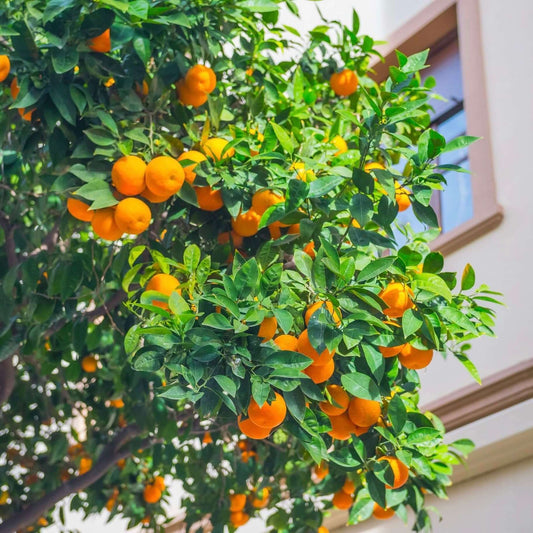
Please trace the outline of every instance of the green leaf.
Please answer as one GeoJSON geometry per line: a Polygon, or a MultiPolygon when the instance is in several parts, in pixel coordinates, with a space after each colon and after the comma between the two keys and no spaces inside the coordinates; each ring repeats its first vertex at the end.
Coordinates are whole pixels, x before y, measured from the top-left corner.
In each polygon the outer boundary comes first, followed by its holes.
{"type": "Polygon", "coordinates": [[[412,201],[411,206],[412,204],[413,211],[417,219],[423,223],[428,225],[429,227],[438,228],[439,224],[437,216],[434,210],[431,206],[425,206],[417,201],[412,201]]]}
{"type": "Polygon", "coordinates": [[[415,290],[424,290],[443,297],[449,302],[452,300],[452,293],[443,279],[437,275],[425,273],[415,275],[412,287],[415,290]]]}
{"type": "Polygon", "coordinates": [[[462,149],[467,147],[481,138],[477,137],[471,136],[459,136],[447,143],[445,147],[441,152],[444,153],[459,149],[462,149]]]}
{"type": "Polygon", "coordinates": [[[150,141],[148,137],[148,136],[145,135],[144,130],[143,128],[135,128],[124,132],[124,136],[128,138],[146,145],[150,145],[150,141]]]}
{"type": "Polygon", "coordinates": [[[187,397],[190,392],[179,385],[175,384],[169,386],[162,392],[157,395],[160,397],[165,398],[171,400],[179,400],[187,397]]]}
{"type": "Polygon", "coordinates": [[[46,6],[42,15],[42,22],[45,24],[55,18],[63,12],[68,9],[72,8],[75,4],[75,0],[47,0],[46,6]]]}
{"type": "Polygon", "coordinates": [[[381,507],[386,508],[386,495],[385,484],[380,480],[376,476],[373,472],[367,472],[366,477],[368,491],[373,500],[378,503],[381,507]]]}
{"type": "Polygon", "coordinates": [[[430,252],[424,260],[423,268],[423,272],[428,273],[432,273],[436,274],[442,271],[444,264],[444,259],[441,253],[437,252],[430,252]]]}
{"type": "Polygon", "coordinates": [[[402,430],[407,420],[407,413],[406,408],[399,394],[395,394],[389,404],[387,413],[388,417],[391,422],[393,428],[396,433],[400,433],[402,430]]]}
{"type": "Polygon", "coordinates": [[[301,250],[297,249],[294,252],[293,260],[298,270],[305,276],[310,279],[312,275],[313,265],[313,261],[309,255],[301,250]]]}
{"type": "Polygon", "coordinates": [[[164,357],[164,353],[154,346],[150,346],[141,349],[138,353],[133,362],[133,369],[140,371],[156,371],[160,369],[163,363],[164,357]]]}
{"type": "Polygon", "coordinates": [[[95,144],[99,146],[110,146],[116,143],[115,137],[106,129],[102,127],[95,127],[84,130],[84,134],[95,144]]]}
{"type": "Polygon", "coordinates": [[[470,374],[476,381],[480,386],[482,382],[478,371],[476,367],[472,361],[464,354],[460,354],[454,353],[455,357],[460,361],[470,374]]]}
{"type": "Polygon", "coordinates": [[[441,307],[438,311],[441,316],[446,320],[452,324],[452,326],[456,325],[464,330],[476,335],[477,331],[476,328],[469,318],[464,315],[461,310],[451,307],[441,307]]]}
{"type": "Polygon", "coordinates": [[[243,9],[250,11],[252,13],[266,13],[277,12],[279,8],[277,4],[272,0],[245,0],[240,2],[239,6],[243,9]]]}
{"type": "Polygon", "coordinates": [[[308,367],[313,362],[310,358],[300,353],[288,351],[276,351],[267,357],[264,364],[275,368],[279,366],[294,368],[298,370],[302,370],[308,367]]]}
{"type": "Polygon", "coordinates": [[[201,252],[199,247],[194,244],[190,244],[185,250],[183,256],[184,265],[189,273],[193,273],[196,269],[200,261],[201,256],[201,252]]]}
{"type": "Polygon", "coordinates": [[[345,181],[345,178],[338,176],[327,176],[315,180],[311,182],[309,189],[308,198],[317,198],[321,197],[325,195],[332,190],[345,181]]]}
{"type": "Polygon", "coordinates": [[[67,85],[57,83],[50,86],[49,91],[50,97],[61,115],[68,123],[75,126],[77,118],[77,110],[73,102],[67,85]]]}
{"type": "Polygon", "coordinates": [[[371,219],[374,213],[373,208],[373,203],[371,199],[367,196],[362,194],[356,194],[352,196],[350,202],[350,206],[349,208],[351,216],[358,222],[361,227],[364,227],[371,219]]]}
{"type": "Polygon", "coordinates": [[[459,439],[459,440],[452,442],[449,446],[453,447],[458,450],[461,454],[465,455],[465,456],[471,453],[475,448],[475,444],[469,439],[459,439]]]}
{"type": "Polygon", "coordinates": [[[234,397],[237,391],[237,386],[235,382],[230,378],[226,376],[222,375],[215,375],[214,378],[223,391],[227,392],[229,395],[234,397]]]}
{"type": "Polygon", "coordinates": [[[286,199],[285,204],[285,209],[287,213],[296,210],[305,200],[309,191],[309,184],[301,180],[297,179],[291,179],[288,183],[286,199]]]}
{"type": "Polygon", "coordinates": [[[268,398],[271,390],[270,384],[266,382],[259,378],[257,378],[252,380],[252,395],[254,399],[261,408],[264,405],[268,398]]]}
{"type": "Polygon", "coordinates": [[[475,284],[475,272],[471,265],[467,264],[464,269],[462,274],[461,283],[461,291],[470,290],[475,284]]]}
{"type": "Polygon", "coordinates": [[[151,55],[151,48],[149,39],[142,37],[138,37],[133,40],[133,46],[137,54],[145,66],[150,59],[151,55]]]}
{"type": "Polygon", "coordinates": [[[357,282],[360,283],[367,281],[376,277],[390,268],[397,258],[394,256],[389,256],[374,260],[363,268],[359,274],[357,278],[357,282]]]}
{"type": "Polygon", "coordinates": [[[407,58],[404,63],[401,67],[401,71],[408,74],[418,72],[424,68],[428,68],[430,66],[425,64],[429,53],[429,49],[412,55],[407,58]]]}
{"type": "Polygon", "coordinates": [[[345,374],[341,377],[341,381],[345,389],[354,396],[365,399],[378,401],[381,400],[379,389],[374,381],[367,375],[360,373],[352,373],[350,374],[345,374]]]}
{"type": "Polygon", "coordinates": [[[286,392],[282,395],[289,411],[297,420],[302,421],[304,418],[306,410],[306,399],[302,391],[298,388],[294,390],[286,392]]]}
{"type": "Polygon", "coordinates": [[[409,435],[406,442],[410,445],[413,444],[420,444],[430,442],[436,439],[442,438],[441,432],[435,428],[423,427],[416,430],[409,435]]]}
{"type": "Polygon", "coordinates": [[[284,128],[274,122],[270,122],[270,126],[271,125],[277,138],[284,150],[291,154],[293,153],[294,149],[294,144],[291,138],[284,128]]]}
{"type": "Polygon", "coordinates": [[[51,54],[53,67],[56,73],[61,74],[69,71],[75,67],[78,63],[79,59],[79,55],[78,51],[74,48],[68,47],[60,50],[54,49],[51,54]]]}
{"type": "Polygon", "coordinates": [[[224,315],[220,313],[212,313],[205,318],[203,322],[203,326],[208,326],[212,328],[223,330],[229,330],[233,329],[232,325],[224,315]]]}
{"type": "Polygon", "coordinates": [[[421,328],[423,324],[423,320],[419,316],[418,312],[413,311],[412,309],[407,309],[404,313],[402,317],[402,325],[403,333],[406,338],[416,332],[421,328]]]}
{"type": "Polygon", "coordinates": [[[168,300],[168,304],[169,308],[174,314],[179,315],[186,313],[190,311],[190,307],[186,301],[177,291],[173,291],[170,295],[168,300]]]}

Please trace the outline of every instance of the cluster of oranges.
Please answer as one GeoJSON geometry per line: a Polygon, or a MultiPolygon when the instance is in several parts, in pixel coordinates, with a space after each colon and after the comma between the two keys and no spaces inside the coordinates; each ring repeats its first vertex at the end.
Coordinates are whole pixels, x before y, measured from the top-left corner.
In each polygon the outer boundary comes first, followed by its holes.
{"type": "Polygon", "coordinates": [[[151,504],[157,503],[161,499],[163,492],[166,488],[164,478],[161,476],[156,476],[152,482],[145,485],[143,492],[143,498],[146,503],[151,504]]]}
{"type": "Polygon", "coordinates": [[[230,494],[229,499],[230,523],[235,527],[241,526],[247,523],[250,518],[250,514],[246,510],[247,502],[254,509],[263,509],[268,505],[270,498],[270,490],[267,486],[256,491],[253,491],[248,495],[241,493],[230,494]]]}
{"type": "MultiPolygon", "coordinates": [[[[9,57],[6,55],[0,55],[0,82],[5,81],[9,74],[11,69],[11,63],[9,57]]],[[[16,99],[20,91],[18,84],[17,78],[15,77],[11,80],[10,89],[10,93],[14,101],[16,99]]],[[[23,108],[19,108],[18,111],[23,120],[27,121],[31,121],[34,109],[27,111],[23,108]]]]}
{"type": "Polygon", "coordinates": [[[275,392],[275,398],[270,404],[266,401],[261,407],[252,397],[248,407],[248,418],[243,420],[239,415],[238,425],[243,434],[254,439],[264,439],[268,437],[273,429],[278,426],[284,421],[287,411],[285,400],[279,393],[275,392]]]}

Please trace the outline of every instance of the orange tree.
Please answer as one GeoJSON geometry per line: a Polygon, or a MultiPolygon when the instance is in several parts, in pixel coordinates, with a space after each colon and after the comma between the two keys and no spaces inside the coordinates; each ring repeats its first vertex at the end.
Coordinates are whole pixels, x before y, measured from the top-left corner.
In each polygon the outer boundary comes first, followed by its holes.
{"type": "Polygon", "coordinates": [[[303,39],[295,28],[278,25],[279,3],[297,13],[292,1],[267,0],[134,0],[11,0],[0,7],[1,143],[0,223],[2,293],[0,347],[0,532],[39,529],[69,509],[98,514],[103,510],[159,531],[167,521],[168,482],[174,478],[183,484],[186,524],[210,522],[215,531],[238,527],[265,507],[270,528],[282,532],[326,531],[321,520],[333,507],[349,509],[349,523],[415,512],[415,530],[430,527],[424,495],[445,496],[452,468],[473,445],[467,440],[445,444],[444,426],[434,414],[418,410],[419,370],[430,364],[435,352],[449,353],[479,379],[466,353],[471,339],[492,332],[494,295],[485,285],[475,289],[475,271],[468,265],[461,276],[443,270],[443,256],[428,245],[438,232],[431,194],[445,185],[438,154],[466,146],[475,139],[466,136],[449,142],[428,126],[432,81],[420,82],[428,51],[408,57],[400,54],[385,83],[372,81],[373,39],[359,35],[357,14],[349,26],[324,22],[303,39]],[[399,210],[411,209],[428,230],[418,235],[395,222],[399,210]]]}

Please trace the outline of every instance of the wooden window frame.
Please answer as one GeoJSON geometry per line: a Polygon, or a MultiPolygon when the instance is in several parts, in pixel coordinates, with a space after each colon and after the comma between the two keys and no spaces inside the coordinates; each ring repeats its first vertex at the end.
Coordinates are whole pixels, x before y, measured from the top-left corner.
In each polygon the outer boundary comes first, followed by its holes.
{"type": "Polygon", "coordinates": [[[388,75],[389,67],[397,64],[395,50],[399,50],[408,56],[429,47],[435,54],[457,37],[462,68],[464,101],[468,134],[483,138],[469,147],[473,206],[473,217],[448,232],[442,234],[430,244],[433,249],[448,254],[479,238],[498,226],[503,218],[503,210],[497,201],[492,155],[492,149],[483,57],[479,0],[436,0],[388,37],[388,43],[379,49],[386,61],[372,64],[376,81],[383,81],[388,75]]]}

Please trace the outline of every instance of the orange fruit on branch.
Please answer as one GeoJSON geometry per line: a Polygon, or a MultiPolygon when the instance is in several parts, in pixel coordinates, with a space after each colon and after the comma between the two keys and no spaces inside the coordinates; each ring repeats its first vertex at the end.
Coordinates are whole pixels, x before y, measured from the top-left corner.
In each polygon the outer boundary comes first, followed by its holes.
{"type": "Polygon", "coordinates": [[[410,369],[419,370],[425,368],[431,363],[433,356],[433,350],[421,350],[414,347],[410,344],[405,344],[402,348],[398,356],[400,363],[405,367],[410,369]]]}
{"type": "Polygon", "coordinates": [[[319,405],[320,409],[326,414],[332,416],[337,416],[345,412],[348,408],[350,401],[349,395],[341,386],[333,384],[334,385],[328,385],[326,388],[334,403],[327,401],[320,402],[319,405]]]}
{"type": "Polygon", "coordinates": [[[232,147],[228,150],[224,151],[228,143],[227,139],[219,138],[210,138],[203,143],[202,148],[206,156],[211,159],[217,161],[231,157],[235,154],[235,150],[232,147]]]}
{"type": "Polygon", "coordinates": [[[184,171],[179,162],[173,158],[168,156],[158,156],[150,161],[147,166],[145,175],[146,185],[151,192],[160,197],[173,195],[180,190],[183,184],[185,177],[184,171]]]}
{"type": "Polygon", "coordinates": [[[127,198],[120,201],[115,210],[115,214],[114,214],[116,225],[122,232],[135,235],[142,233],[149,227],[152,216],[151,211],[147,204],[138,198],[127,198]]]}
{"type": "Polygon", "coordinates": [[[232,242],[234,248],[241,248],[243,245],[243,237],[233,231],[229,232],[223,232],[218,235],[217,240],[220,244],[224,244],[232,242]]]}
{"type": "Polygon", "coordinates": [[[343,510],[348,509],[352,506],[353,502],[353,497],[348,494],[342,490],[340,490],[334,494],[332,501],[333,506],[337,508],[343,510]]]}
{"type": "Polygon", "coordinates": [[[387,508],[383,508],[376,503],[374,503],[373,514],[374,518],[381,520],[383,520],[388,519],[394,516],[395,512],[393,509],[387,508]]]}
{"type": "Polygon", "coordinates": [[[393,485],[386,485],[386,488],[391,489],[391,488],[396,489],[401,487],[407,482],[409,475],[409,471],[407,466],[400,460],[393,456],[384,456],[378,459],[379,462],[384,461],[388,462],[392,470],[394,477],[393,485]]]}
{"type": "Polygon", "coordinates": [[[264,338],[262,342],[265,342],[273,338],[277,330],[277,319],[274,317],[265,317],[261,323],[259,328],[258,335],[260,338],[264,338]]]}
{"type": "MultiPolygon", "coordinates": [[[[179,280],[173,276],[168,274],[161,273],[153,276],[146,286],[145,290],[147,291],[151,290],[156,291],[168,297],[175,291],[181,294],[181,291],[177,288],[180,284],[179,280]]],[[[168,309],[168,304],[154,300],[153,300],[151,304],[160,307],[164,309],[168,309]]]]}
{"type": "Polygon", "coordinates": [[[2,82],[6,79],[9,74],[11,67],[11,65],[10,60],[8,56],[4,54],[0,55],[0,82],[2,82]]]}
{"type": "Polygon", "coordinates": [[[18,85],[18,82],[16,77],[14,77],[10,85],[10,92],[13,99],[14,100],[16,99],[20,91],[20,89],[18,85]]]}
{"type": "Polygon", "coordinates": [[[254,398],[251,398],[248,408],[248,415],[250,420],[259,427],[271,429],[282,423],[285,418],[287,411],[286,403],[282,396],[279,393],[275,392],[275,399],[270,404],[266,402],[260,407],[257,403],[254,398]]]}
{"type": "Polygon", "coordinates": [[[269,207],[284,202],[285,198],[282,196],[273,192],[273,191],[265,189],[257,192],[252,196],[252,207],[258,214],[263,215],[269,207]]]}
{"type": "Polygon", "coordinates": [[[88,209],[91,207],[83,201],[73,198],[67,198],[67,209],[70,214],[75,218],[82,221],[87,222],[92,221],[95,211],[88,209]]]}
{"type": "Polygon", "coordinates": [[[239,527],[246,524],[249,520],[250,516],[246,513],[242,511],[237,511],[239,512],[232,512],[230,515],[230,520],[231,524],[235,527],[239,527]]]}
{"type": "Polygon", "coordinates": [[[313,360],[313,364],[316,366],[324,365],[330,362],[334,355],[336,351],[330,351],[326,348],[323,352],[319,354],[316,350],[311,344],[309,338],[308,329],[304,329],[298,338],[298,342],[297,347],[299,352],[305,355],[313,360]]]}
{"type": "Polygon", "coordinates": [[[79,474],[80,475],[82,475],[88,472],[92,467],[92,459],[88,457],[83,457],[80,459],[79,474]]]}
{"type": "Polygon", "coordinates": [[[164,478],[163,476],[156,476],[154,479],[153,485],[158,488],[160,489],[158,490],[164,491],[166,487],[165,483],[164,478]]]}
{"type": "Polygon", "coordinates": [[[177,82],[177,89],[176,89],[179,100],[182,104],[186,106],[190,105],[194,107],[199,107],[207,102],[208,98],[207,93],[200,91],[196,91],[189,88],[185,82],[186,81],[182,79],[177,82]]]}
{"type": "Polygon", "coordinates": [[[196,177],[194,170],[197,165],[207,159],[205,155],[199,151],[193,150],[187,151],[189,152],[184,152],[178,157],[178,161],[184,165],[183,168],[185,175],[185,181],[191,184],[193,183],[196,177]],[[188,163],[184,162],[188,161],[188,163]]]}
{"type": "Polygon", "coordinates": [[[209,185],[204,187],[194,187],[196,194],[197,198],[197,202],[200,209],[207,211],[216,211],[224,206],[222,197],[221,190],[213,190],[209,185]]]}
{"type": "Polygon", "coordinates": [[[123,156],[116,161],[113,165],[111,173],[112,185],[122,194],[128,196],[134,196],[142,193],[146,186],[145,181],[146,163],[140,158],[136,156],[123,156]]]}
{"type": "Polygon", "coordinates": [[[354,482],[348,478],[347,478],[342,488],[343,491],[348,494],[351,495],[355,492],[355,487],[356,489],[354,482]]]}
{"type": "Polygon", "coordinates": [[[330,81],[330,85],[336,95],[341,96],[349,96],[357,90],[358,86],[358,77],[354,71],[348,69],[344,69],[343,71],[332,74],[330,81]]]}
{"type": "Polygon", "coordinates": [[[143,498],[146,503],[151,504],[157,503],[161,499],[162,495],[162,491],[154,484],[149,484],[145,486],[143,493],[143,498]]]}
{"type": "Polygon", "coordinates": [[[298,340],[296,336],[290,335],[280,335],[272,340],[281,350],[292,351],[297,351],[297,344],[298,340]]]}
{"type": "Polygon", "coordinates": [[[353,423],[357,426],[362,427],[368,427],[373,425],[378,422],[379,418],[381,415],[381,407],[379,402],[377,401],[354,397],[350,401],[348,409],[348,415],[353,423]]]}
{"type": "Polygon", "coordinates": [[[168,200],[172,195],[159,196],[151,192],[150,189],[146,188],[140,193],[140,197],[141,196],[147,200],[152,203],[162,203],[168,200]]]}
{"type": "Polygon", "coordinates": [[[246,504],[246,495],[244,494],[234,494],[230,495],[230,509],[229,507],[230,512],[237,512],[243,510],[246,504]]]}
{"type": "Polygon", "coordinates": [[[233,231],[239,235],[243,237],[249,237],[255,235],[259,230],[259,225],[261,217],[255,210],[251,209],[244,213],[241,213],[235,218],[231,222],[233,231]]]}
{"type": "Polygon", "coordinates": [[[101,34],[93,38],[89,42],[88,47],[92,50],[96,52],[103,53],[108,53],[111,49],[110,29],[107,29],[101,34]]]}
{"type": "Polygon", "coordinates": [[[335,364],[332,358],[327,364],[321,365],[312,364],[303,370],[303,371],[315,384],[319,384],[324,382],[331,378],[333,374],[335,369],[335,364]]]}
{"type": "Polygon", "coordinates": [[[346,412],[342,414],[337,416],[329,416],[329,418],[332,428],[331,430],[327,432],[332,438],[339,440],[348,440],[353,432],[354,433],[356,428],[346,412]]]}
{"type": "Polygon", "coordinates": [[[316,258],[315,245],[313,241],[311,241],[304,246],[303,251],[308,254],[311,258],[311,259],[315,259],[316,258]]]}
{"type": "Polygon", "coordinates": [[[404,284],[397,282],[392,282],[385,287],[378,295],[385,303],[388,307],[383,310],[384,314],[390,317],[395,318],[401,317],[407,309],[413,308],[414,304],[412,300],[414,294],[411,288],[404,284]]]}
{"type": "Polygon", "coordinates": [[[319,464],[314,466],[313,471],[316,477],[320,480],[324,479],[328,474],[329,473],[329,469],[328,464],[323,461],[319,464]]]}
{"type": "Polygon", "coordinates": [[[261,489],[256,493],[252,499],[252,506],[255,508],[260,509],[264,508],[268,505],[269,501],[270,493],[270,489],[267,487],[261,489]]]}
{"type": "Polygon", "coordinates": [[[97,362],[95,357],[91,355],[84,357],[81,362],[81,366],[84,371],[88,373],[92,373],[96,372],[97,368],[97,362]]]}
{"type": "Polygon", "coordinates": [[[320,301],[310,305],[307,309],[305,315],[305,323],[307,326],[313,314],[322,307],[326,306],[325,307],[332,317],[336,325],[341,325],[342,319],[338,312],[335,311],[333,304],[329,301],[320,301]]]}
{"type": "Polygon", "coordinates": [[[114,217],[115,211],[112,207],[95,210],[91,222],[94,233],[98,236],[106,240],[113,241],[118,239],[122,236],[123,232],[117,225],[114,217]]]}
{"type": "Polygon", "coordinates": [[[213,70],[210,68],[200,64],[196,64],[188,70],[185,79],[185,83],[190,90],[194,92],[210,93],[216,88],[216,76],[213,70]]]}
{"type": "Polygon", "coordinates": [[[239,415],[238,422],[238,426],[242,433],[248,437],[252,439],[256,439],[258,440],[267,438],[270,434],[271,428],[265,428],[257,425],[249,418],[244,420],[243,421],[239,415]]]}

